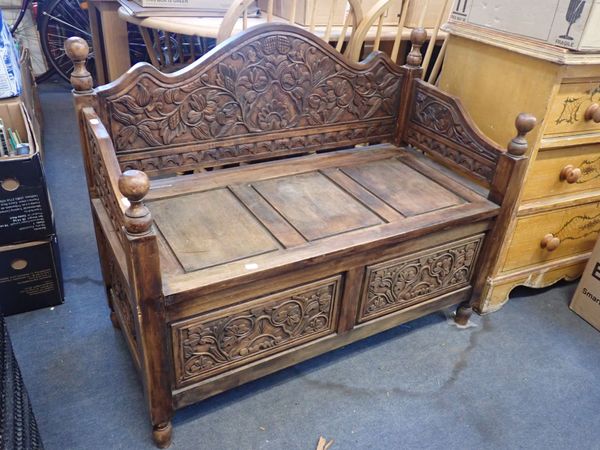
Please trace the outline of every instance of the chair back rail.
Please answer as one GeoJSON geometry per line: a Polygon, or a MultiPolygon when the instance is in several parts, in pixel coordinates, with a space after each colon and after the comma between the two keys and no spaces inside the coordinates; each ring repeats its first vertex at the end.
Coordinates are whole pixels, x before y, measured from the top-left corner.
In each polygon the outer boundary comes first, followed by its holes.
{"type": "MultiPolygon", "coordinates": [[[[370,31],[375,28],[375,38],[373,44],[373,51],[379,50],[384,25],[383,20],[389,9],[390,5],[394,4],[397,0],[379,0],[367,11],[365,11],[363,19],[351,37],[345,53],[351,60],[358,61],[361,57],[361,53],[370,31]]],[[[437,16],[436,22],[431,32],[430,38],[425,46],[424,58],[422,64],[423,71],[421,76],[424,80],[430,64],[433,58],[433,54],[438,38],[441,25],[447,20],[446,14],[448,3],[452,0],[445,0],[437,16]]],[[[400,52],[402,41],[405,35],[405,31],[404,27],[406,20],[407,14],[411,0],[403,0],[401,10],[396,28],[396,34],[392,46],[390,54],[391,58],[394,62],[400,63],[402,56],[400,52]]],[[[425,0],[422,6],[419,23],[419,27],[423,26],[424,19],[427,11],[430,6],[429,0],[425,0]]],[[[434,65],[428,79],[429,82],[435,82],[439,73],[439,67],[434,65]]]]}

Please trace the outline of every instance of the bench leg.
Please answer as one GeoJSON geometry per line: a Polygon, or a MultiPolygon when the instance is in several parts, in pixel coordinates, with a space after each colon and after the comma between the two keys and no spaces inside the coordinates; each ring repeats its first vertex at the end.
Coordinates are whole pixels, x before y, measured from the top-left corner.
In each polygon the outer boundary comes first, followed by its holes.
{"type": "Polygon", "coordinates": [[[110,319],[112,324],[115,329],[120,330],[121,328],[120,324],[119,323],[115,312],[112,308],[112,306],[111,304],[110,319]]]}
{"type": "Polygon", "coordinates": [[[153,426],[153,441],[157,447],[162,449],[166,448],[170,446],[172,441],[172,426],[171,422],[167,422],[153,426]]]}
{"type": "Polygon", "coordinates": [[[472,306],[470,302],[464,302],[459,305],[456,311],[455,317],[454,319],[457,324],[462,326],[466,326],[471,316],[473,311],[472,306]]]}

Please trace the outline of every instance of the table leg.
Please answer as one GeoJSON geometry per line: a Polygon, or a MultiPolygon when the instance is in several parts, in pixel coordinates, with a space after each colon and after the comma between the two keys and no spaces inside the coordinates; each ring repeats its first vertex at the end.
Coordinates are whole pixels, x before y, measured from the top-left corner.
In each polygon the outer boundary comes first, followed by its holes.
{"type": "Polygon", "coordinates": [[[123,51],[129,47],[127,28],[127,23],[119,18],[118,13],[119,3],[113,2],[96,3],[96,8],[99,9],[102,29],[102,38],[106,69],[107,81],[111,82],[127,71],[131,66],[129,51],[123,51]]]}
{"type": "Polygon", "coordinates": [[[105,55],[104,47],[102,41],[102,32],[99,12],[94,3],[92,2],[88,2],[88,12],[90,24],[90,30],[92,34],[92,47],[95,55],[96,73],[96,80],[99,85],[106,84],[107,82],[105,55]]]}

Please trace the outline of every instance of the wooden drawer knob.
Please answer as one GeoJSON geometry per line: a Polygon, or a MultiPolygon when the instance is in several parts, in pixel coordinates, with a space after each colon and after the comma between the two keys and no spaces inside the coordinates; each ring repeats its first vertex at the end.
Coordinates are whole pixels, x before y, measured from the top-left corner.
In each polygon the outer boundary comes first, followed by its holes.
{"type": "Polygon", "coordinates": [[[544,248],[548,251],[552,251],[556,250],[559,246],[561,242],[559,238],[550,233],[545,235],[540,244],[542,248],[544,248]]]}
{"type": "Polygon", "coordinates": [[[561,170],[560,175],[560,180],[565,181],[570,184],[576,183],[580,178],[582,174],[581,169],[576,167],[572,165],[567,165],[561,170]]]}
{"type": "Polygon", "coordinates": [[[596,103],[592,103],[586,110],[584,114],[584,118],[587,122],[588,121],[592,120],[597,123],[600,123],[600,104],[596,103]]]}

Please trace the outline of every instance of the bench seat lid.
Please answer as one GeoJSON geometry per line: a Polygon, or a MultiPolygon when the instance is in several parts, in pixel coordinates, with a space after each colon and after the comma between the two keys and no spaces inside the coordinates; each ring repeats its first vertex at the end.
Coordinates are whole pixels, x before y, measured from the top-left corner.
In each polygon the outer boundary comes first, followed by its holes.
{"type": "Polygon", "coordinates": [[[164,292],[166,296],[214,285],[232,285],[277,272],[321,262],[379,245],[388,245],[446,228],[451,224],[470,223],[492,217],[498,213],[499,207],[486,199],[483,191],[460,183],[450,175],[430,166],[431,162],[413,152],[388,144],[302,157],[213,172],[155,180],[146,201],[158,229],[164,292]]]}

